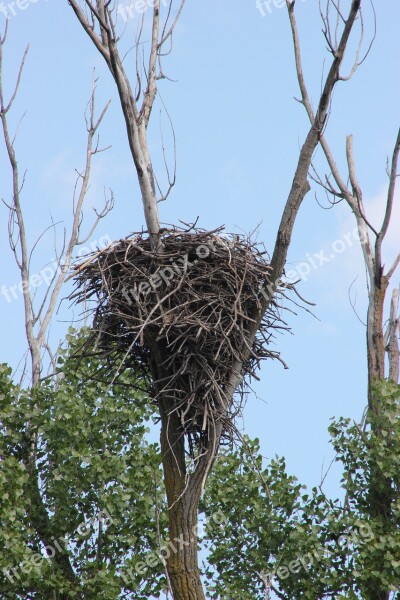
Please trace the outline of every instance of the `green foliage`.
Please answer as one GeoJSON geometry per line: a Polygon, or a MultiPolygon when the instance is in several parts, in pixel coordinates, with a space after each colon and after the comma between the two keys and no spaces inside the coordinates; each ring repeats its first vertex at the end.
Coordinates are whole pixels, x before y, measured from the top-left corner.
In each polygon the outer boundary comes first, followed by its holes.
{"type": "Polygon", "coordinates": [[[400,412],[400,386],[391,382],[377,382],[373,391],[374,396],[373,403],[379,409],[369,414],[364,428],[350,424],[349,420],[341,419],[331,425],[330,430],[337,456],[344,466],[342,485],[347,491],[348,510],[364,519],[371,531],[371,540],[362,547],[355,557],[354,576],[362,597],[370,587],[372,575],[385,589],[393,592],[393,598],[400,598],[400,412]]]}
{"type": "MultiPolygon", "coordinates": [[[[305,494],[295,478],[287,475],[284,459],[275,457],[264,469],[257,439],[252,442],[246,438],[241,448],[232,453],[223,454],[217,462],[208,487],[205,502],[206,513],[213,512],[219,505],[228,521],[224,529],[209,531],[207,536],[209,549],[208,590],[211,598],[219,598],[228,600],[263,600],[270,585],[279,590],[283,598],[319,598],[326,585],[326,575],[343,556],[333,557],[327,552],[332,543],[327,515],[335,511],[335,503],[330,503],[315,489],[311,497],[305,494]]],[[[334,520],[337,536],[344,530],[339,520],[334,520]]],[[[335,581],[331,588],[336,591],[337,585],[335,581]]]]}
{"type": "MultiPolygon", "coordinates": [[[[147,425],[152,416],[152,405],[135,373],[126,371],[112,382],[104,378],[104,366],[98,358],[75,360],[87,334],[69,331],[68,348],[59,354],[57,376],[34,390],[24,390],[11,382],[11,370],[0,364],[0,599],[113,600],[120,598],[143,600],[161,595],[165,587],[162,563],[158,554],[159,542],[166,537],[166,519],[158,445],[146,442],[147,425]],[[68,557],[73,570],[71,578],[63,567],[62,557],[68,557]],[[46,558],[45,543],[50,556],[46,558]]],[[[238,449],[222,452],[210,477],[202,506],[207,518],[205,541],[208,553],[204,574],[209,598],[225,600],[310,599],[332,598],[350,600],[368,597],[372,578],[392,593],[391,598],[399,598],[400,571],[400,387],[390,382],[376,385],[374,403],[380,410],[370,416],[363,427],[342,418],[331,423],[330,432],[337,459],[343,466],[343,501],[329,499],[319,487],[307,494],[295,478],[287,474],[284,459],[276,457],[266,464],[260,453],[258,440],[245,439],[238,449]],[[373,504],[390,493],[386,512],[372,510],[373,504]],[[222,511],[225,523],[217,527],[211,515],[222,511]]]]}
{"type": "Polygon", "coordinates": [[[158,505],[162,508],[163,491],[158,445],[145,442],[146,426],[152,414],[151,404],[134,372],[125,372],[113,384],[103,380],[103,364],[95,357],[79,361],[73,358],[85,340],[85,331],[77,335],[72,329],[68,336],[69,347],[59,355],[57,381],[50,381],[31,391],[22,390],[10,381],[10,369],[0,365],[0,548],[0,598],[80,598],[95,599],[114,600],[125,593],[125,598],[146,599],[164,588],[162,563],[158,560],[145,568],[144,576],[135,570],[136,564],[158,550],[158,535],[164,536],[166,522],[162,513],[158,516],[158,505]],[[75,581],[69,580],[56,560],[44,559],[43,531],[46,531],[58,559],[66,550],[75,574],[75,581]],[[35,472],[26,470],[32,452],[36,453],[35,472]],[[28,441],[33,437],[36,441],[33,448],[28,441]],[[60,596],[53,596],[53,590],[60,596]]]}
{"type": "Polygon", "coordinates": [[[400,467],[400,413],[399,409],[400,387],[391,383],[381,383],[375,388],[376,404],[380,406],[379,414],[370,415],[364,429],[346,419],[335,420],[329,428],[337,459],[343,465],[344,501],[331,500],[317,487],[310,494],[304,493],[294,478],[287,475],[284,460],[275,458],[265,467],[257,442],[245,439],[241,449],[221,454],[211,477],[204,502],[204,510],[209,515],[219,507],[227,518],[226,527],[207,531],[207,543],[209,550],[207,575],[209,598],[231,600],[264,600],[269,595],[290,600],[301,598],[313,600],[325,598],[356,599],[365,597],[371,585],[371,577],[391,593],[391,598],[399,598],[400,566],[400,467]],[[385,516],[371,514],[371,478],[378,468],[384,490],[374,490],[379,494],[391,489],[391,504],[385,516]]]}
{"type": "Polygon", "coordinates": [[[207,528],[206,540],[209,549],[208,590],[212,598],[225,598],[247,600],[255,598],[264,598],[262,575],[275,567],[275,556],[279,554],[290,531],[290,523],[299,507],[300,488],[295,479],[287,476],[283,459],[272,460],[267,469],[263,469],[258,442],[245,438],[242,446],[233,453],[223,453],[218,459],[209,481],[203,507],[208,518],[217,510],[221,510],[227,520],[223,528],[207,528]]]}

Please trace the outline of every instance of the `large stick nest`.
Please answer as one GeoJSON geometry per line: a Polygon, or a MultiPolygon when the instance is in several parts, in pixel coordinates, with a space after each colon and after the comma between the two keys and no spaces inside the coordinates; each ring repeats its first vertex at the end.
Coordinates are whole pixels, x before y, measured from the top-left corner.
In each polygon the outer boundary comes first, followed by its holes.
{"type": "Polygon", "coordinates": [[[224,419],[224,428],[228,432],[230,420],[240,406],[240,399],[228,406],[224,391],[235,363],[241,364],[243,380],[254,376],[261,360],[279,355],[270,349],[270,342],[275,330],[287,327],[281,320],[279,307],[273,302],[263,317],[254,342],[249,349],[249,332],[260,314],[263,292],[269,283],[270,269],[268,255],[263,247],[244,237],[224,235],[222,228],[213,231],[169,229],[162,232],[162,251],[153,252],[148,238],[139,233],[117,242],[90,256],[83,264],[74,266],[77,289],[71,297],[81,304],[94,301],[94,316],[93,327],[96,349],[110,357],[115,369],[134,368],[151,377],[154,397],[179,415],[182,431],[189,439],[190,449],[207,435],[208,429],[218,419],[224,419]]]}

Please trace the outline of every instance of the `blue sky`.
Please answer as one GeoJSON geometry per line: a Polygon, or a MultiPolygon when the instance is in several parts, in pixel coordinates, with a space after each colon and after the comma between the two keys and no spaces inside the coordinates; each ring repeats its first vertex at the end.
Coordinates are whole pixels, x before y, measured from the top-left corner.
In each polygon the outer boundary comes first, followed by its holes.
{"type": "MultiPolygon", "coordinates": [[[[164,72],[175,82],[161,81],[158,89],[173,121],[177,143],[177,183],[167,203],[160,204],[161,220],[166,223],[189,222],[199,217],[199,226],[211,229],[223,224],[229,232],[246,233],[258,227],[258,238],[272,251],[278,224],[308,124],[305,112],[293,98],[298,96],[287,10],[272,6],[263,18],[253,1],[219,0],[188,1],[175,34],[173,52],[164,62],[164,72]]],[[[344,252],[332,252],[336,240],[350,240],[355,224],[346,205],[323,211],[311,193],[307,196],[296,224],[287,268],[301,268],[308,259],[311,271],[298,287],[304,296],[315,304],[315,318],[301,311],[288,317],[293,332],[277,338],[276,347],[290,368],[285,371],[279,363],[266,363],[247,403],[242,426],[249,435],[259,437],[264,456],[285,455],[289,471],[309,486],[320,483],[321,474],[333,456],[328,441],[329,418],[342,415],[359,419],[366,403],[366,369],[365,330],[349,304],[349,286],[357,296],[357,310],[361,320],[365,318],[366,294],[364,271],[358,244],[347,242],[344,252]],[[319,268],[312,267],[310,257],[323,251],[332,259],[319,268]]],[[[83,166],[85,141],[83,113],[90,93],[93,66],[98,74],[97,107],[112,99],[112,104],[101,129],[101,141],[112,149],[96,158],[86,212],[88,228],[92,218],[92,206],[101,206],[104,187],[114,190],[116,209],[101,223],[91,241],[107,236],[115,240],[142,228],[144,221],[137,184],[113,81],[97,53],[81,29],[66,1],[38,0],[9,18],[9,39],[5,50],[4,79],[9,91],[25,46],[31,44],[22,83],[10,120],[14,129],[25,112],[16,143],[21,172],[28,169],[23,201],[30,244],[53,219],[69,225],[75,170],[83,166]]],[[[399,55],[400,4],[395,0],[377,4],[377,37],[369,57],[351,81],[337,86],[327,135],[340,166],[344,167],[345,134],[353,133],[357,166],[366,204],[373,219],[379,219],[387,179],[385,173],[386,159],[391,153],[399,123],[399,82],[394,57],[399,55]]],[[[323,73],[329,66],[316,0],[304,0],[297,5],[305,73],[313,100],[317,101],[323,73]]],[[[0,295],[2,342],[0,359],[16,367],[26,347],[20,299],[10,302],[0,295]]],[[[1,286],[17,285],[18,277],[7,242],[7,210],[0,208],[1,286]]],[[[168,123],[160,102],[154,109],[149,143],[155,164],[161,174],[160,119],[169,144],[168,123]]],[[[33,272],[38,272],[54,258],[52,235],[43,238],[33,262],[33,272]]],[[[52,329],[53,343],[61,339],[75,312],[64,301],[52,329]]],[[[10,198],[11,180],[3,146],[0,151],[1,197],[10,198]]],[[[400,237],[398,202],[386,252],[389,261],[400,237]]],[[[338,474],[334,470],[325,487],[332,495],[338,494],[338,474]]],[[[129,45],[137,21],[130,20],[123,42],[129,45]]],[[[319,152],[315,160],[321,174],[326,170],[319,152]]],[[[373,33],[368,12],[366,35],[373,33]]],[[[62,238],[63,223],[58,228],[58,241],[62,238]]],[[[324,196],[317,190],[319,201],[325,202],[324,196]]]]}

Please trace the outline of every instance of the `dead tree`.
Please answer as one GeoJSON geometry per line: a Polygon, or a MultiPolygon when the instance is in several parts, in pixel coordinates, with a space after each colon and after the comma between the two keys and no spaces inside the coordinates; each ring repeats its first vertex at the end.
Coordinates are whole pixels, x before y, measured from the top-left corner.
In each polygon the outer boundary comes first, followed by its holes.
{"type": "MultiPolygon", "coordinates": [[[[247,320],[244,337],[245,351],[238,356],[234,353],[223,381],[215,382],[216,396],[212,404],[219,407],[218,417],[207,431],[189,465],[186,457],[185,436],[179,414],[164,391],[170,376],[165,346],[148,337],[151,368],[161,419],[161,442],[165,483],[169,507],[169,537],[184,541],[167,559],[167,568],[175,600],[205,600],[198,567],[196,530],[199,500],[208,476],[213,466],[221,439],[230,416],[235,392],[240,386],[246,373],[246,363],[254,353],[257,336],[266,313],[271,309],[276,291],[279,287],[297,214],[310,186],[308,178],[314,152],[321,142],[331,105],[333,89],[342,78],[340,71],[345,52],[356,21],[360,14],[362,0],[352,0],[347,16],[342,15],[337,30],[338,38],[316,111],[310,117],[310,129],[301,148],[298,162],[283,212],[265,286],[254,304],[252,314],[245,315],[247,320]],[[221,406],[225,412],[227,419],[221,417],[221,406]]],[[[162,262],[164,249],[160,233],[153,174],[146,138],[146,130],[156,93],[156,83],[163,71],[157,69],[163,45],[171,36],[183,6],[181,2],[171,26],[165,25],[161,34],[159,0],[153,2],[151,47],[145,73],[145,85],[140,109],[138,103],[141,97],[142,79],[137,68],[137,96],[133,94],[119,54],[115,18],[109,2],[85,0],[86,13],[76,0],[68,0],[83,28],[105,60],[117,87],[126,123],[130,147],[137,172],[148,231],[151,242],[153,263],[162,262]]],[[[127,360],[131,348],[137,343],[144,343],[146,332],[141,327],[139,334],[134,336],[130,345],[122,350],[123,358],[127,360]]],[[[152,308],[161,311],[159,316],[167,327],[170,314],[161,310],[166,304],[164,296],[152,308]]],[[[289,12],[293,18],[294,2],[287,0],[289,12]]],[[[103,267],[107,270],[107,259],[99,263],[97,275],[103,267]]],[[[171,386],[173,392],[177,397],[184,390],[171,386]]],[[[125,315],[119,324],[126,333],[125,315]]],[[[167,19],[171,15],[172,1],[167,10],[167,19]]],[[[116,287],[122,307],[122,291],[116,287]]]]}
{"type": "MultiPolygon", "coordinates": [[[[46,355],[51,366],[55,370],[54,353],[51,349],[49,341],[49,328],[60,298],[60,293],[72,261],[74,250],[89,239],[100,220],[106,216],[112,207],[112,199],[106,202],[103,210],[98,213],[88,235],[82,237],[82,209],[88,189],[93,156],[102,151],[98,144],[97,133],[108,107],[109,102],[96,119],[95,112],[95,81],[94,79],[86,119],[87,139],[84,170],[79,174],[73,198],[74,209],[72,222],[68,236],[65,231],[63,243],[59,249],[55,248],[57,265],[51,280],[42,298],[38,299],[31,289],[31,271],[30,267],[32,255],[38,242],[31,249],[28,245],[22,195],[27,174],[20,175],[16,151],[16,135],[10,131],[8,119],[20,86],[22,74],[28,52],[28,47],[24,53],[14,89],[7,100],[2,77],[4,70],[3,54],[7,36],[7,22],[4,34],[0,39],[0,120],[12,177],[11,201],[5,205],[9,208],[9,222],[8,226],[9,242],[21,279],[23,299],[25,332],[28,346],[28,357],[21,380],[29,376],[28,385],[32,390],[39,387],[43,376],[46,355]]],[[[29,496],[30,516],[34,528],[43,545],[47,546],[51,545],[51,528],[49,515],[41,495],[39,474],[37,468],[37,432],[28,421],[26,427],[26,451],[23,458],[29,477],[29,496]]],[[[66,550],[55,554],[54,560],[57,566],[68,580],[74,584],[79,584],[66,550]]],[[[57,596],[61,600],[66,596],[57,596]]]]}
{"type": "MultiPolygon", "coordinates": [[[[385,268],[382,257],[382,248],[393,215],[400,148],[400,128],[394,144],[392,156],[388,163],[387,173],[389,181],[384,216],[381,226],[376,229],[368,218],[363,201],[363,191],[358,179],[353,147],[353,135],[347,135],[345,147],[347,163],[347,171],[344,175],[340,172],[326,137],[322,132],[319,142],[331,172],[322,179],[314,170],[314,179],[325,191],[334,203],[345,201],[354,215],[357,224],[367,277],[368,297],[368,309],[366,331],[368,379],[368,412],[378,417],[382,409],[374,389],[375,383],[387,379],[399,383],[399,334],[398,289],[394,289],[388,319],[385,319],[385,303],[387,291],[392,278],[400,262],[400,253],[389,267],[385,268]],[[386,354],[388,358],[388,367],[385,363],[386,354]]],[[[390,479],[380,470],[378,465],[371,465],[371,475],[369,483],[370,514],[374,518],[381,518],[383,523],[390,528],[390,517],[393,512],[393,492],[390,479]]],[[[316,120],[303,73],[299,36],[295,18],[294,3],[288,3],[289,16],[293,37],[297,74],[301,95],[301,101],[312,124],[316,120]]],[[[326,11],[321,13],[324,35],[330,52],[334,58],[340,49],[340,45],[334,37],[342,17],[339,7],[333,1],[327,3],[326,11]]],[[[382,587],[378,580],[370,573],[368,584],[370,600],[388,600],[391,592],[382,587]]],[[[352,77],[365,57],[361,55],[361,44],[356,54],[356,59],[349,75],[340,77],[344,82],[352,77]]],[[[362,41],[363,35],[363,20],[360,24],[362,41]]],[[[379,427],[374,431],[379,437],[379,427]]]]}

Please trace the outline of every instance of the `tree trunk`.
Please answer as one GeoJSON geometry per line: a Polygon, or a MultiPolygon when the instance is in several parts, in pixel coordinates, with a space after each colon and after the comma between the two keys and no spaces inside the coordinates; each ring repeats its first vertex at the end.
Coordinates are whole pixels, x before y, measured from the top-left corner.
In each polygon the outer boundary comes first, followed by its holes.
{"type": "Polygon", "coordinates": [[[385,378],[385,349],[383,329],[383,316],[385,297],[388,283],[383,275],[371,291],[369,301],[367,329],[367,345],[368,367],[368,398],[370,411],[376,413],[380,407],[375,404],[372,391],[374,382],[385,378]]]}
{"type": "MultiPolygon", "coordinates": [[[[369,301],[367,333],[368,379],[368,404],[370,414],[377,416],[382,408],[374,392],[374,384],[385,379],[385,349],[383,329],[383,314],[385,297],[388,283],[384,276],[380,276],[371,290],[369,301]]],[[[392,490],[391,479],[384,474],[373,458],[370,463],[369,482],[369,511],[371,518],[381,523],[383,532],[390,532],[392,528],[392,490]]],[[[367,574],[367,585],[366,600],[388,600],[391,595],[386,586],[382,585],[381,581],[371,574],[367,574]]],[[[376,571],[383,572],[384,562],[383,557],[376,555],[376,571]]],[[[373,434],[379,439],[381,433],[379,425],[374,424],[372,428],[373,434]]]]}
{"type": "Polygon", "coordinates": [[[168,505],[169,530],[169,540],[163,553],[165,557],[170,589],[174,600],[205,600],[198,562],[198,506],[209,473],[215,461],[223,429],[222,419],[215,419],[214,426],[210,427],[196,458],[190,460],[190,468],[188,468],[185,446],[185,437],[180,419],[175,407],[174,398],[171,398],[171,391],[163,393],[168,376],[162,366],[165,362],[163,352],[158,344],[152,344],[152,352],[154,361],[152,367],[153,375],[161,419],[161,447],[165,485],[168,505]]]}
{"type": "Polygon", "coordinates": [[[162,419],[161,438],[161,447],[163,459],[164,478],[168,503],[169,531],[170,538],[166,555],[167,569],[174,600],[205,600],[198,564],[198,538],[197,534],[198,508],[202,488],[198,466],[194,474],[188,475],[185,460],[184,438],[178,417],[175,412],[171,414],[167,406],[161,406],[160,410],[162,419]]]}

